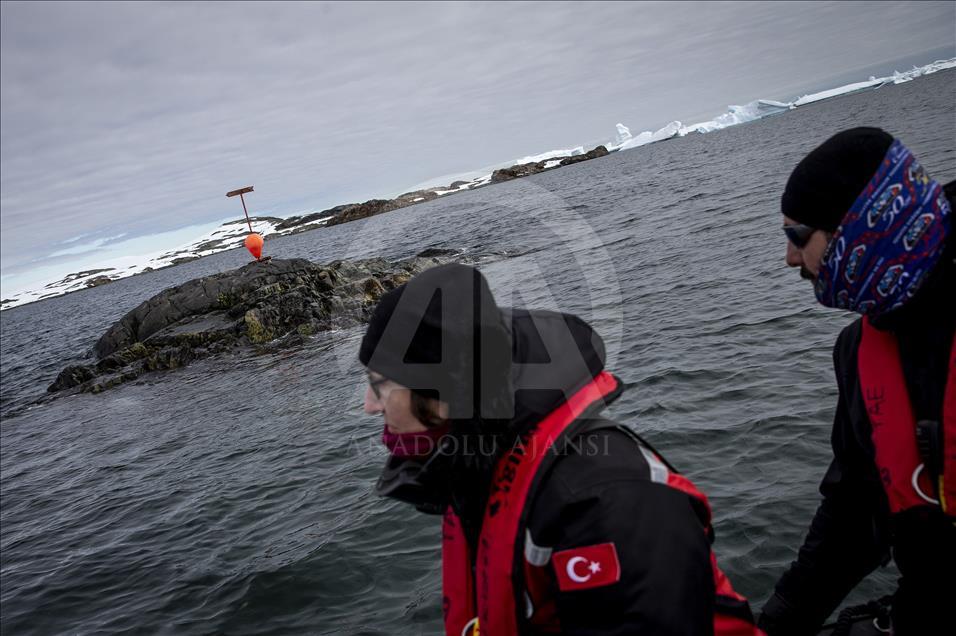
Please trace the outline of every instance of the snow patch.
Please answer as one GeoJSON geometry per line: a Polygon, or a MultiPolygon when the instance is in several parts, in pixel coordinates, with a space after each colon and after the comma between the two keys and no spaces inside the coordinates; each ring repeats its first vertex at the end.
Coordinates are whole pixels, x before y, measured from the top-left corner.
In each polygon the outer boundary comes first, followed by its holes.
{"type": "Polygon", "coordinates": [[[554,150],[536,155],[528,156],[516,160],[510,165],[514,166],[530,163],[536,163],[550,159],[561,157],[562,158],[584,154],[586,152],[583,146],[578,146],[572,149],[554,150]]]}

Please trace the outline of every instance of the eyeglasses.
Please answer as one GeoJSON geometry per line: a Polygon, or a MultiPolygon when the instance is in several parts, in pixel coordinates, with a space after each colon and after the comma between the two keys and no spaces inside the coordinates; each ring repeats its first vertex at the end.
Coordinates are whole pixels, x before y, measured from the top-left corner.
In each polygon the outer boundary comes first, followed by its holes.
{"type": "Polygon", "coordinates": [[[783,230],[788,240],[797,248],[803,248],[808,242],[813,233],[819,228],[815,228],[801,224],[783,225],[783,230]]]}
{"type": "Polygon", "coordinates": [[[370,374],[368,374],[368,380],[369,386],[372,390],[377,400],[382,401],[382,395],[383,397],[380,387],[389,381],[386,377],[375,378],[370,374]]]}

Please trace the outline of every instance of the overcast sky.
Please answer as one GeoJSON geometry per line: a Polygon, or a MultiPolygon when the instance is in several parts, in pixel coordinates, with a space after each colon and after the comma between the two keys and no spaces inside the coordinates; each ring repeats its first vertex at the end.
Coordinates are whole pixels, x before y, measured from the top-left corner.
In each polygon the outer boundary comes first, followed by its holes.
{"type": "Polygon", "coordinates": [[[714,118],[730,104],[761,98],[790,99],[835,79],[856,80],[902,59],[956,56],[956,3],[619,3],[355,4],[20,3],[2,3],[2,92],[2,168],[0,172],[0,265],[6,290],[34,271],[62,268],[64,275],[97,257],[88,247],[113,243],[128,251],[154,251],[143,237],[167,232],[155,242],[184,241],[170,231],[238,215],[238,203],[223,196],[227,190],[253,183],[252,212],[281,215],[395,194],[434,177],[461,173],[530,154],[610,139],[619,121],[638,133],[677,119],[689,123],[714,118]]]}

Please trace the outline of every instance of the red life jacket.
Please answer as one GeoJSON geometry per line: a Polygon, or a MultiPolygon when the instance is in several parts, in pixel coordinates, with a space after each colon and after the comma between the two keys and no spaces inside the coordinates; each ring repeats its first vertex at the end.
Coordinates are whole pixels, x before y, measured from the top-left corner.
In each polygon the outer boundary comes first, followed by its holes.
{"type": "MultiPolygon", "coordinates": [[[[519,596],[514,584],[519,555],[519,538],[524,538],[523,515],[536,472],[552,446],[570,426],[584,414],[591,412],[619,388],[619,381],[607,372],[602,372],[546,417],[516,445],[498,461],[478,543],[477,558],[473,560],[459,519],[449,507],[443,521],[443,602],[446,635],[451,636],[516,636],[519,632],[517,600],[519,596]]],[[[738,615],[741,606],[746,607],[746,600],[734,591],[711,552],[711,557],[717,600],[714,619],[715,635],[720,636],[752,636],[763,634],[749,620],[738,615]]],[[[706,498],[687,478],[668,469],[664,462],[642,445],[641,450],[650,465],[652,480],[680,490],[701,503],[703,531],[710,532],[710,508],[706,498]]]]}
{"type": "Polygon", "coordinates": [[[875,460],[889,502],[891,514],[919,506],[940,506],[947,515],[956,517],[956,338],[951,348],[941,427],[942,445],[941,469],[935,485],[918,450],[916,431],[917,425],[907,391],[900,360],[897,340],[892,333],[876,329],[864,317],[858,356],[858,369],[862,393],[872,429],[872,439],[875,449],[875,460]]]}

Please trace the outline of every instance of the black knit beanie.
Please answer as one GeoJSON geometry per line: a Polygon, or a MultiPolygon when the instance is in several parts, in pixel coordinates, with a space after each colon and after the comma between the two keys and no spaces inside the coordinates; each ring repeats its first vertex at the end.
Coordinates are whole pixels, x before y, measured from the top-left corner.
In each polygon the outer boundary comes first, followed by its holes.
{"type": "Polygon", "coordinates": [[[511,341],[487,281],[477,269],[459,264],[448,264],[429,269],[413,278],[407,283],[384,294],[374,310],[360,348],[359,359],[366,367],[420,394],[441,399],[449,404],[451,419],[502,417],[511,414],[511,341]]]}
{"type": "Polygon", "coordinates": [[[791,174],[781,199],[782,214],[805,225],[831,232],[835,231],[853,203],[868,183],[879,167],[894,138],[883,130],[876,128],[858,127],[834,135],[800,161],[791,174]]]}

